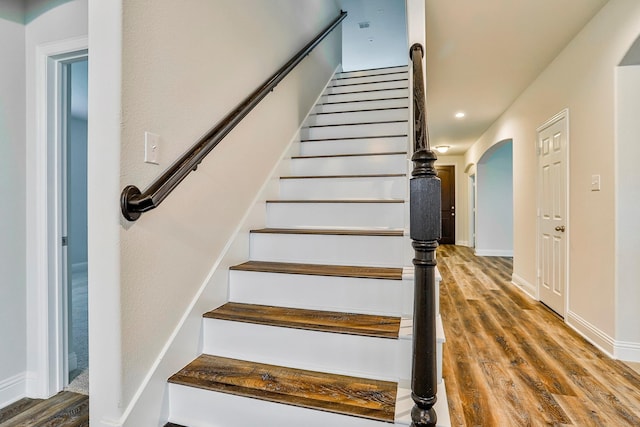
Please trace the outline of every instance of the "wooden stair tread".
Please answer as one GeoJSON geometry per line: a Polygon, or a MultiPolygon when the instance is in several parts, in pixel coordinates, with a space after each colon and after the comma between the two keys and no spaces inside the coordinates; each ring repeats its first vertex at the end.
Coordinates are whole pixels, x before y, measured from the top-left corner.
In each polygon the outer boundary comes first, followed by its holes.
{"type": "Polygon", "coordinates": [[[338,123],[334,124],[314,125],[306,126],[302,128],[304,129],[316,128],[335,127],[353,126],[370,125],[382,124],[399,123],[408,123],[408,120],[388,120],[386,121],[365,122],[351,123],[338,123]]]}
{"type": "Polygon", "coordinates": [[[309,264],[257,261],[249,261],[242,264],[230,267],[231,270],[290,274],[313,275],[339,277],[380,279],[397,280],[402,280],[402,268],[375,267],[309,264]]]}
{"type": "Polygon", "coordinates": [[[282,176],[279,178],[284,180],[293,179],[321,179],[326,178],[326,179],[349,178],[379,178],[402,177],[406,177],[408,174],[362,174],[360,175],[322,175],[300,176],[282,176]]]}
{"type": "Polygon", "coordinates": [[[350,110],[330,112],[322,112],[312,113],[308,115],[311,116],[328,115],[337,114],[361,113],[364,112],[384,111],[395,110],[399,110],[403,109],[408,110],[408,107],[382,107],[380,108],[374,108],[355,110],[350,110]]]}
{"type": "Polygon", "coordinates": [[[324,94],[324,96],[331,96],[348,95],[364,93],[380,92],[385,91],[401,90],[403,89],[407,90],[409,88],[405,86],[406,87],[398,87],[388,88],[374,89],[355,91],[350,92],[346,93],[340,93],[332,94],[334,93],[324,94]]]}
{"type": "Polygon", "coordinates": [[[371,139],[383,139],[388,138],[407,137],[407,134],[395,134],[391,135],[367,136],[343,137],[328,138],[308,139],[301,139],[301,142],[328,141],[356,140],[371,139]]]}
{"type": "Polygon", "coordinates": [[[169,382],[182,385],[285,404],[393,423],[395,416],[395,404],[397,389],[397,383],[315,372],[207,355],[201,355],[180,371],[169,378],[169,382]]]}
{"type": "MultiPolygon", "coordinates": [[[[340,77],[332,79],[333,81],[338,80],[344,80],[348,79],[359,78],[375,76],[379,76],[396,74],[400,74],[409,73],[407,72],[409,71],[406,70],[402,71],[396,71],[385,73],[373,74],[369,75],[365,75],[349,77],[340,77]]],[[[395,68],[393,67],[388,67],[391,68],[395,68]]],[[[347,73],[349,72],[344,72],[347,73]]]]}
{"type": "Polygon", "coordinates": [[[273,200],[267,200],[267,203],[405,203],[405,200],[397,199],[338,199],[316,200],[301,200],[297,199],[293,200],[281,199],[277,199],[273,200]]]}
{"type": "Polygon", "coordinates": [[[408,96],[403,96],[399,97],[382,98],[372,99],[355,100],[349,101],[328,101],[317,105],[331,105],[351,103],[377,102],[378,101],[401,100],[408,100],[408,96]]]}
{"type": "Polygon", "coordinates": [[[348,157],[362,157],[377,156],[400,155],[407,155],[407,151],[401,151],[397,152],[382,152],[366,153],[344,154],[321,155],[307,156],[293,156],[292,159],[304,159],[325,158],[348,157]]]}
{"type": "Polygon", "coordinates": [[[276,234],[299,234],[322,235],[362,236],[404,236],[404,230],[390,229],[369,230],[363,229],[325,229],[315,228],[311,229],[293,228],[265,228],[261,229],[251,230],[251,233],[276,234]]]}
{"type": "MultiPolygon", "coordinates": [[[[408,78],[396,78],[398,79],[383,80],[379,80],[368,82],[364,82],[350,83],[339,85],[334,85],[328,86],[332,88],[341,87],[346,87],[363,85],[372,84],[377,84],[395,82],[408,81],[408,78]]],[[[343,78],[340,80],[344,80],[349,78],[343,78]]],[[[335,81],[338,79],[334,79],[331,81],[335,81]]],[[[364,78],[362,77],[355,77],[358,78],[364,78]]],[[[372,76],[366,76],[369,77],[374,77],[372,76]]],[[[379,73],[378,75],[374,75],[376,76],[380,75],[379,73]]]]}
{"type": "Polygon", "coordinates": [[[397,317],[327,311],[302,309],[294,308],[270,306],[229,302],[216,309],[204,314],[204,318],[224,320],[291,328],[372,337],[398,339],[401,318],[397,317]]]}

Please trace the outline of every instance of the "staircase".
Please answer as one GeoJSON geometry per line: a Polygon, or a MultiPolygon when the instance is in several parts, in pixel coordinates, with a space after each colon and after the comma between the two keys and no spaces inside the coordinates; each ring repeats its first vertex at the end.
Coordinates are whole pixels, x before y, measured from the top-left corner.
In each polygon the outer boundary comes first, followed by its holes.
{"type": "MultiPolygon", "coordinates": [[[[169,378],[170,425],[179,426],[380,426],[390,423],[409,426],[411,406],[410,388],[412,348],[412,249],[407,233],[408,141],[408,74],[406,66],[337,74],[302,129],[298,155],[288,160],[288,173],[280,178],[280,198],[266,202],[266,228],[250,232],[250,261],[231,267],[229,302],[203,315],[202,355],[169,378]]],[[[438,425],[449,425],[444,384],[439,388],[438,425]]],[[[438,333],[438,354],[441,361],[443,333],[438,333]]]]}

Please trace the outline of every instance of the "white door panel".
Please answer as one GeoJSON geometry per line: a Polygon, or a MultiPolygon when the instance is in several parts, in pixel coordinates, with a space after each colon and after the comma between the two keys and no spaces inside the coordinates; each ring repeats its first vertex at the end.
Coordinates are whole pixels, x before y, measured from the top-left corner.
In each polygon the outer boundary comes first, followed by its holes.
{"type": "Polygon", "coordinates": [[[538,240],[539,254],[539,284],[540,300],[560,315],[565,316],[566,298],[566,232],[568,223],[567,218],[567,156],[568,134],[568,120],[565,112],[557,116],[538,130],[538,148],[539,182],[540,187],[539,196],[539,236],[538,240]]]}

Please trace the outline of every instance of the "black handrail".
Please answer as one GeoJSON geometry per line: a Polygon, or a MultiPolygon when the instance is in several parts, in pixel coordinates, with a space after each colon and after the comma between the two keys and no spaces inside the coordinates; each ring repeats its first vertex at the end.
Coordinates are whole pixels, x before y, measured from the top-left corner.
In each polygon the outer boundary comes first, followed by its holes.
{"type": "Polygon", "coordinates": [[[347,12],[342,10],[340,15],[316,37],[303,48],[274,74],[215,126],[202,137],[184,154],[175,162],[142,193],[136,186],[130,185],[124,188],[121,194],[121,210],[124,217],[131,222],[137,220],[141,214],[157,207],[190,172],[195,171],[197,167],[202,161],[241,120],[270,92],[321,42],[346,18],[347,12]]]}
{"type": "Polygon", "coordinates": [[[422,63],[424,54],[423,47],[419,44],[414,44],[409,51],[413,66],[414,143],[414,152],[412,158],[414,165],[410,182],[410,235],[415,253],[413,263],[415,267],[413,335],[412,398],[415,404],[412,410],[412,427],[436,427],[437,418],[433,407],[437,399],[437,384],[436,339],[435,272],[436,262],[435,253],[441,233],[441,184],[434,165],[437,157],[429,146],[424,78],[422,63]]]}

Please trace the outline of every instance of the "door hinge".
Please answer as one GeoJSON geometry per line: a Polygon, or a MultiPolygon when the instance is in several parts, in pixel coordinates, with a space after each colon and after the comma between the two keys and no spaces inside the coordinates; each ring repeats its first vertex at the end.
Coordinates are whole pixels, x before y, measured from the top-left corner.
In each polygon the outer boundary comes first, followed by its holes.
{"type": "Polygon", "coordinates": [[[68,246],[68,237],[66,236],[62,236],[62,246],[68,246]]]}

